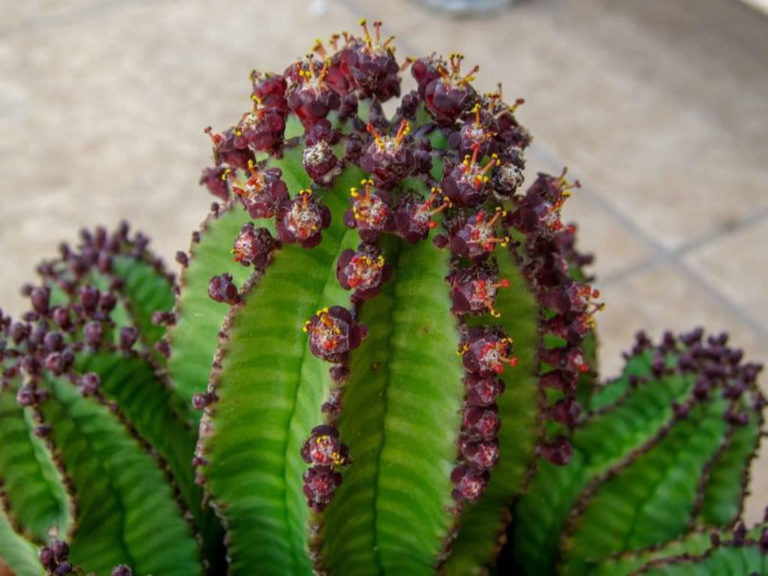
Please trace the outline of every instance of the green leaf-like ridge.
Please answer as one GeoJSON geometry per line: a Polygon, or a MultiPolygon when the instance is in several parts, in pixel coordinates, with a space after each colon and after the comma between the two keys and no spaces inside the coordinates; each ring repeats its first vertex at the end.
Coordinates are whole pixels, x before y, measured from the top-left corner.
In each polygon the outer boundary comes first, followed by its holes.
{"type": "Polygon", "coordinates": [[[67,382],[50,380],[47,387],[52,397],[39,407],[44,421],[51,426],[50,438],[73,482],[77,503],[77,526],[72,540],[70,559],[99,574],[109,573],[115,565],[122,563],[132,566],[137,572],[160,576],[200,574],[197,545],[158,463],[128,431],[107,406],[102,405],[93,398],[85,398],[67,382]]]}
{"type": "Polygon", "coordinates": [[[331,386],[327,365],[310,354],[301,327],[318,308],[348,300],[348,295],[338,284],[335,277],[335,260],[341,250],[356,246],[357,233],[346,228],[339,217],[347,207],[348,189],[362,180],[363,173],[349,168],[333,189],[323,192],[323,200],[334,215],[331,226],[323,232],[323,242],[309,252],[297,245],[287,245],[276,254],[263,278],[254,279],[244,296],[244,305],[233,310],[219,352],[221,366],[215,378],[217,401],[201,423],[200,456],[208,462],[202,469],[206,485],[228,530],[228,551],[233,575],[251,573],[252,566],[258,565],[264,574],[310,573],[307,542],[309,514],[301,489],[301,474],[305,468],[300,452],[301,444],[321,418],[320,408],[331,386]],[[259,486],[258,492],[249,492],[248,486],[259,486]]]}
{"type": "Polygon", "coordinates": [[[351,372],[344,398],[344,408],[338,424],[341,437],[347,440],[353,461],[334,500],[323,517],[322,565],[336,574],[429,574],[434,571],[445,537],[454,522],[450,475],[456,460],[456,445],[460,423],[463,369],[458,355],[459,335],[454,329],[445,277],[449,267],[448,258],[428,241],[407,249],[398,240],[387,254],[394,268],[393,279],[383,287],[381,294],[361,306],[361,321],[369,327],[369,337],[350,357],[351,372]]]}

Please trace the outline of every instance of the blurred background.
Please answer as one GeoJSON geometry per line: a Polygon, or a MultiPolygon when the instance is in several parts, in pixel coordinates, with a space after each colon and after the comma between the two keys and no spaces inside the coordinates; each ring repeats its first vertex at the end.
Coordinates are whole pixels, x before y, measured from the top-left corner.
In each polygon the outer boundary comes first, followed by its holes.
{"type": "MultiPolygon", "coordinates": [[[[60,239],[74,240],[81,225],[112,224],[125,217],[151,235],[154,247],[170,261],[176,249],[187,249],[191,230],[200,222],[213,198],[197,185],[200,170],[210,161],[210,143],[202,129],[231,126],[249,106],[249,73],[253,68],[282,71],[291,60],[308,52],[314,39],[342,29],[356,29],[360,17],[383,19],[385,32],[397,36],[398,57],[461,51],[468,65],[481,64],[477,85],[487,92],[503,81],[505,99],[526,98],[517,116],[535,136],[528,157],[529,178],[538,171],[558,171],[566,164],[583,185],[567,203],[566,218],[579,221],[581,249],[599,253],[594,269],[607,309],[599,315],[604,376],[614,375],[636,329],[643,327],[656,337],[666,328],[680,330],[699,325],[729,332],[750,358],[768,361],[768,0],[519,0],[508,8],[472,16],[451,14],[429,5],[443,0],[53,0],[0,0],[0,302],[6,312],[21,313],[23,304],[17,287],[32,275],[36,261],[53,253],[60,239]]],[[[756,520],[768,498],[768,444],[755,470],[749,516],[756,520]]]]}

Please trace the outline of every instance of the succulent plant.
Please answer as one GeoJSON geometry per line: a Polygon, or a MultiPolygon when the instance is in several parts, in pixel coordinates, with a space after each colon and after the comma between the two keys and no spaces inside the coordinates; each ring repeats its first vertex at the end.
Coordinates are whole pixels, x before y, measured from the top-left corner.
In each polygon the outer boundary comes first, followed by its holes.
{"type": "MultiPolygon", "coordinates": [[[[640,332],[621,376],[592,395],[587,415],[572,432],[573,455],[569,466],[556,468],[542,461],[527,494],[516,503],[509,552],[523,574],[563,573],[568,575],[632,573],[652,559],[704,552],[711,547],[708,532],[719,527],[734,528],[739,523],[751,460],[759,446],[765,400],[755,385],[760,366],[743,362],[741,351],[727,346],[727,335],[706,335],[699,329],[676,337],[668,332],[656,346],[640,332]],[[669,549],[659,548],[660,543],[687,538],[669,549]]],[[[768,531],[762,542],[768,546],[768,531]]]]}
{"type": "Polygon", "coordinates": [[[0,481],[0,558],[19,576],[82,573],[102,575],[401,574],[562,573],[687,573],[740,563],[761,574],[768,534],[738,525],[748,466],[760,438],[763,400],[754,383],[760,367],[743,363],[722,337],[666,336],[658,348],[641,338],[621,379],[597,386],[593,316],[603,306],[583,269],[592,259],[575,250],[575,225],[562,223],[560,207],[579,182],[540,173],[523,193],[524,150],[532,140],[501,93],[479,94],[471,84],[477,68],[462,72],[462,56],[430,56],[399,63],[379,24],[362,22],[362,36],[336,35],[280,74],[252,73],[252,108],[229,130],[206,130],[212,141],[214,165],[200,179],[217,199],[187,252],[178,252],[178,281],[128,226],[83,232],[78,246],[61,245],[59,257],[39,265],[40,283],[24,287],[31,310],[15,321],[0,312],[0,481]],[[401,92],[401,72],[409,67],[417,87],[384,111],[401,92]]]}

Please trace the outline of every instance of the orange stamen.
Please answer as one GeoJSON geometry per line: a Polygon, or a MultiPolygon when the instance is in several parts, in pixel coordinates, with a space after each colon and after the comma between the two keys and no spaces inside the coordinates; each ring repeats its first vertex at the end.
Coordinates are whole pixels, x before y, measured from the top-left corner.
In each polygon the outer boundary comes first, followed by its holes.
{"type": "Polygon", "coordinates": [[[312,50],[320,56],[321,58],[326,59],[328,56],[327,52],[323,44],[322,40],[319,38],[316,40],[312,50]]]}
{"type": "Polygon", "coordinates": [[[318,76],[318,81],[322,82],[325,78],[329,70],[331,64],[330,59],[325,59],[324,64],[318,76]]]}
{"type": "Polygon", "coordinates": [[[366,130],[374,136],[375,140],[378,145],[381,145],[382,141],[382,137],[381,136],[376,129],[373,124],[369,122],[366,127],[366,130]]]}
{"type": "Polygon", "coordinates": [[[504,214],[504,212],[500,210],[499,210],[497,211],[496,211],[493,217],[489,220],[488,225],[489,227],[493,227],[499,220],[504,214]]]}
{"type": "Polygon", "coordinates": [[[362,28],[363,28],[364,32],[366,45],[370,48],[372,45],[372,41],[371,36],[369,30],[367,26],[367,20],[363,18],[364,19],[361,19],[359,23],[362,28]]]}
{"type": "Polygon", "coordinates": [[[479,65],[475,65],[470,71],[467,75],[466,75],[457,82],[461,85],[465,85],[470,83],[475,80],[475,76],[480,69],[479,65]]]}
{"type": "Polygon", "coordinates": [[[209,126],[205,128],[204,133],[208,135],[214,145],[218,145],[222,140],[223,139],[222,135],[218,134],[214,134],[211,126],[209,126]]]}
{"type": "Polygon", "coordinates": [[[409,133],[410,129],[409,122],[404,118],[401,122],[400,126],[394,140],[396,144],[400,144],[405,136],[409,133]]]}
{"type": "Polygon", "coordinates": [[[477,158],[479,153],[480,146],[476,144],[472,146],[472,154],[471,159],[469,163],[470,166],[474,166],[477,162],[477,158]]]}
{"type": "Polygon", "coordinates": [[[500,164],[500,160],[496,154],[492,154],[491,158],[481,170],[479,174],[485,174],[489,171],[495,166],[500,164]]]}
{"type": "Polygon", "coordinates": [[[514,113],[517,109],[520,106],[525,103],[525,99],[521,98],[517,98],[512,106],[509,107],[510,112],[514,113]]]}

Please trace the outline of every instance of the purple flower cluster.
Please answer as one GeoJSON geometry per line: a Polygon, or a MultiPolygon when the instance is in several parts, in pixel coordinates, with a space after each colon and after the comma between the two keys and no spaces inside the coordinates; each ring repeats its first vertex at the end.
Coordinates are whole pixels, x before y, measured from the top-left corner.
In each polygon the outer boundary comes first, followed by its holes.
{"type": "Polygon", "coordinates": [[[311,351],[317,357],[332,363],[344,363],[350,351],[356,349],[367,334],[367,328],[363,325],[358,324],[348,309],[338,306],[318,310],[305,324],[302,330],[309,335],[308,343],[311,351]]]}
{"type": "MultiPolygon", "coordinates": [[[[213,135],[215,165],[204,173],[203,181],[218,198],[237,197],[252,218],[274,218],[277,240],[255,222],[245,227],[233,243],[234,259],[262,270],[278,247],[295,243],[309,250],[320,244],[333,216],[322,199],[348,166],[358,166],[367,176],[349,193],[349,209],[341,216],[345,226],[358,232],[361,241],[357,248],[343,250],[336,261],[336,277],[341,287],[350,292],[351,309],[333,305],[319,311],[304,324],[311,353],[328,362],[335,387],[324,411],[330,427],[340,412],[349,354],[358,347],[368,331],[356,321],[358,308],[377,295],[393,273],[381,238],[393,235],[412,245],[430,239],[437,247],[451,252],[451,271],[447,278],[453,310],[463,337],[461,352],[465,370],[466,398],[454,480],[458,500],[477,500],[499,455],[498,432],[500,421],[496,400],[504,389],[502,373],[516,364],[511,338],[498,326],[499,296],[510,282],[498,274],[497,258],[500,250],[508,251],[531,285],[542,310],[545,330],[563,340],[564,345],[541,350],[540,357],[546,368],[540,384],[561,391],[547,410],[552,419],[568,427],[576,422],[580,411],[572,398],[578,376],[589,368],[579,344],[592,329],[592,314],[600,308],[597,291],[571,280],[566,266],[574,254],[571,228],[561,225],[559,211],[572,186],[563,177],[540,176],[524,196],[517,192],[523,181],[523,153],[531,138],[514,116],[521,101],[505,104],[500,87],[495,93],[481,95],[471,86],[478,67],[462,72],[462,56],[454,54],[446,60],[434,55],[398,65],[389,39],[381,36],[381,24],[361,22],[363,35],[335,34],[327,45],[318,41],[311,54],[276,75],[253,74],[253,108],[234,127],[213,135]],[[296,147],[312,189],[289,190],[280,172],[264,156],[279,157],[296,147]],[[393,115],[388,118],[381,103],[400,95],[400,71],[409,66],[418,87],[405,95],[393,115]],[[285,128],[292,116],[304,135],[285,139],[285,128]],[[468,316],[480,317],[469,325],[468,316]]],[[[212,279],[211,298],[232,304],[239,301],[239,293],[226,274],[212,279]]],[[[314,471],[304,479],[312,495],[336,485],[337,470],[314,471]]]]}
{"type": "MultiPolygon", "coordinates": [[[[541,364],[540,386],[558,392],[554,396],[550,393],[551,404],[544,409],[550,419],[569,429],[576,425],[581,413],[575,394],[579,379],[591,369],[583,352],[582,343],[593,328],[593,315],[604,306],[596,301],[600,293],[587,284],[574,280],[569,269],[573,262],[589,262],[588,258],[579,256],[573,249],[574,226],[565,226],[561,221],[560,209],[573,188],[578,186],[578,182],[568,183],[565,171],[559,176],[540,174],[524,195],[517,198],[513,209],[504,214],[503,223],[525,235],[525,257],[521,267],[541,307],[547,312],[541,328],[561,342],[554,346],[543,346],[539,353],[541,364]]],[[[539,452],[553,463],[564,465],[571,459],[571,448],[566,434],[561,431],[543,439],[539,446],[539,452]]]]}
{"type": "MultiPolygon", "coordinates": [[[[481,497],[490,478],[490,471],[497,463],[500,457],[498,438],[501,423],[496,402],[505,389],[504,381],[500,377],[506,367],[514,367],[517,363],[511,340],[499,327],[473,327],[466,331],[460,350],[466,373],[464,380],[466,393],[462,419],[462,429],[459,441],[459,463],[450,476],[454,484],[453,497],[458,501],[476,501],[481,497]]],[[[481,309],[477,313],[485,313],[489,310],[481,309]]]]}
{"type": "MultiPolygon", "coordinates": [[[[19,405],[32,407],[49,398],[44,384],[46,375],[69,378],[85,397],[98,394],[100,381],[97,375],[92,373],[77,375],[74,367],[77,354],[110,349],[129,355],[138,353],[139,334],[136,326],[126,325],[118,328],[112,316],[120,301],[124,283],[111,273],[115,258],[134,258],[154,267],[173,284],[173,277],[166,272],[161,261],[147,251],[148,239],[140,234],[130,237],[128,225],[122,224],[112,234],[100,227],[93,231],[81,230],[81,242],[76,248],[66,244],[60,245],[58,258],[39,264],[38,271],[44,282],[39,286],[26,285],[22,291],[30,303],[30,310],[16,322],[0,313],[0,361],[5,361],[0,386],[21,375],[23,383],[16,392],[19,405]],[[108,280],[101,289],[94,285],[95,275],[108,280]]],[[[172,323],[174,319],[172,314],[163,314],[162,322],[172,323]]]]}
{"type": "MultiPolygon", "coordinates": [[[[67,381],[84,397],[88,397],[114,411],[120,410],[101,390],[101,378],[96,372],[82,372],[77,360],[106,352],[128,358],[141,359],[151,366],[156,366],[161,349],[152,350],[147,340],[140,339],[138,327],[125,323],[130,300],[125,295],[125,282],[113,269],[118,261],[122,267],[132,258],[143,267],[154,267],[160,278],[165,277],[170,289],[174,282],[173,276],[167,273],[161,261],[147,251],[148,241],[142,234],[131,235],[127,225],[122,224],[112,233],[100,227],[92,231],[82,230],[78,246],[60,245],[58,258],[43,263],[37,268],[43,282],[38,286],[26,285],[21,292],[29,299],[30,310],[15,321],[0,312],[0,389],[15,389],[17,403],[30,411],[36,423],[34,433],[56,451],[50,436],[52,428],[44,419],[41,407],[52,398],[50,383],[54,380],[61,382],[67,381]]],[[[54,543],[41,550],[40,559],[48,574],[63,575],[77,572],[68,561],[66,543],[54,543]]],[[[175,316],[167,311],[153,315],[155,323],[170,324],[175,323],[175,316]]],[[[57,467],[61,463],[54,457],[57,467]]]]}
{"type": "Polygon", "coordinates": [[[303,444],[301,450],[302,459],[310,466],[303,476],[304,483],[303,490],[310,507],[316,511],[322,511],[330,502],[336,489],[342,483],[342,476],[338,471],[339,467],[348,465],[350,460],[348,448],[340,442],[337,428],[331,425],[319,425],[312,430],[310,436],[303,444]]]}

